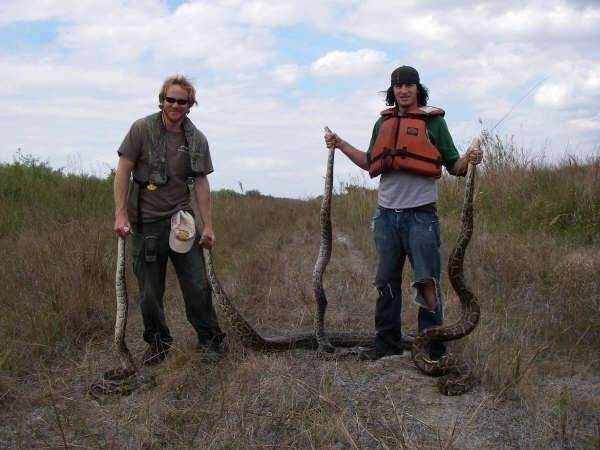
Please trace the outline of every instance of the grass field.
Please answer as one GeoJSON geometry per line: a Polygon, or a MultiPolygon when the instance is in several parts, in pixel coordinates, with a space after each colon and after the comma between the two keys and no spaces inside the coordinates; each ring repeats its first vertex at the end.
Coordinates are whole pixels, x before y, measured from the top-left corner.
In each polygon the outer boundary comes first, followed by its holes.
{"type": "MultiPolygon", "coordinates": [[[[111,179],[66,175],[33,158],[19,155],[13,164],[0,165],[0,309],[0,448],[507,448],[600,448],[600,158],[566,158],[556,165],[543,164],[495,138],[488,141],[486,159],[478,177],[474,236],[466,255],[465,276],[482,304],[482,321],[472,335],[450,347],[473,364],[480,383],[473,391],[459,398],[442,397],[435,389],[435,380],[420,375],[407,358],[387,358],[373,363],[322,360],[307,350],[265,356],[244,350],[232,337],[228,355],[217,364],[203,363],[193,351],[194,338],[174,275],[170,269],[165,303],[176,344],[171,356],[157,368],[143,369],[155,376],[158,385],[98,403],[85,394],[88,385],[119,362],[110,346],[114,320],[114,277],[116,242],[112,229],[111,179]]],[[[313,306],[311,276],[319,245],[319,199],[295,200],[225,191],[213,193],[217,271],[225,288],[248,320],[265,336],[312,328],[313,306]]],[[[341,185],[333,201],[334,251],[324,282],[330,301],[327,318],[328,329],[368,331],[373,327],[375,256],[370,233],[371,214],[376,204],[376,192],[357,185],[341,185]]],[[[445,259],[458,232],[463,179],[443,178],[439,186],[439,210],[445,259]]],[[[134,278],[129,267],[128,276],[132,306],[127,341],[137,357],[144,351],[134,278]]],[[[410,272],[405,271],[403,324],[406,330],[416,329],[416,310],[410,299],[410,272]]],[[[458,316],[458,301],[444,278],[447,322],[458,316]]]]}

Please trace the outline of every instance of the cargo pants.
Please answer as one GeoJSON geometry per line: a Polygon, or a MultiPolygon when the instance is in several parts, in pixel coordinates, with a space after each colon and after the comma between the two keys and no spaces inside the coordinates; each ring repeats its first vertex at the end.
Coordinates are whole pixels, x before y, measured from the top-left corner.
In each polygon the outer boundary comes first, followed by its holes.
{"type": "Polygon", "coordinates": [[[172,251],[169,246],[170,217],[156,222],[144,223],[141,232],[135,232],[132,236],[132,245],[133,267],[139,285],[140,303],[144,327],[143,339],[150,344],[161,342],[169,345],[173,340],[165,319],[163,303],[167,263],[170,258],[179,281],[185,304],[186,317],[196,332],[199,344],[207,344],[213,341],[220,342],[224,336],[219,326],[212,301],[212,293],[206,277],[204,261],[200,245],[196,241],[188,253],[182,254],[172,251]]]}

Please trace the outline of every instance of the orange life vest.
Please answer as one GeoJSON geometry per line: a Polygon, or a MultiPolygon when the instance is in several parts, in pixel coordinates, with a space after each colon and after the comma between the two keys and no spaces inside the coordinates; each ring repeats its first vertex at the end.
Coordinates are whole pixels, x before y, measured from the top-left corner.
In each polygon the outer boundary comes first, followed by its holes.
{"type": "Polygon", "coordinates": [[[382,122],[370,156],[369,174],[373,178],[389,170],[404,170],[426,176],[437,178],[441,177],[441,168],[442,162],[440,153],[428,138],[426,127],[426,118],[437,116],[443,117],[445,112],[439,108],[423,106],[406,113],[399,113],[396,108],[390,108],[381,112],[382,122]]]}

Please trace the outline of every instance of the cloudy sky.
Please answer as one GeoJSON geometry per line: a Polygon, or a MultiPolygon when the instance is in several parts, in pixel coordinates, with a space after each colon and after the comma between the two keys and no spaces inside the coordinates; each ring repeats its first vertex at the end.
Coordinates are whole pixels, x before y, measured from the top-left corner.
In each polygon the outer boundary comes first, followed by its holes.
{"type": "MultiPolygon", "coordinates": [[[[12,162],[17,149],[70,171],[104,174],[116,164],[116,149],[134,120],[157,110],[157,93],[165,76],[181,72],[196,81],[199,104],[189,116],[208,137],[216,172],[209,177],[213,189],[254,189],[277,196],[306,197],[320,194],[326,156],[321,134],[325,124],[360,149],[366,149],[374,122],[384,103],[379,91],[388,87],[390,71],[402,64],[417,67],[423,81],[430,89],[430,105],[443,107],[456,144],[462,150],[483,125],[491,127],[530,91],[529,95],[494,132],[509,137],[532,153],[544,153],[551,162],[566,154],[598,154],[600,137],[600,2],[596,0],[491,1],[335,0],[25,0],[0,0],[0,70],[4,80],[0,85],[4,105],[0,110],[0,161],[12,162]]],[[[361,172],[339,154],[336,160],[336,181],[368,182],[361,172]]]]}

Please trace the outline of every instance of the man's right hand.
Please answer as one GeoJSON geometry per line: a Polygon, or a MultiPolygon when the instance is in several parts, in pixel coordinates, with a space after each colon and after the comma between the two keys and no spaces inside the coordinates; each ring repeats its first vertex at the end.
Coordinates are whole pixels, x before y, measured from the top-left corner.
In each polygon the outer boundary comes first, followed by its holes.
{"type": "Polygon", "coordinates": [[[116,217],[114,225],[114,232],[119,236],[125,238],[128,234],[132,233],[132,229],[127,216],[120,216],[116,217]]]}
{"type": "Polygon", "coordinates": [[[357,149],[334,133],[327,127],[325,127],[325,132],[324,137],[325,143],[328,149],[339,149],[355,164],[359,167],[365,170],[369,169],[366,153],[357,149]]]}
{"type": "Polygon", "coordinates": [[[341,140],[338,135],[332,132],[327,128],[326,129],[324,136],[326,146],[330,149],[336,148],[340,148],[339,147],[341,140]]]}

